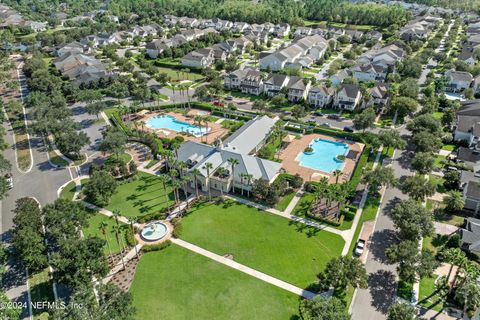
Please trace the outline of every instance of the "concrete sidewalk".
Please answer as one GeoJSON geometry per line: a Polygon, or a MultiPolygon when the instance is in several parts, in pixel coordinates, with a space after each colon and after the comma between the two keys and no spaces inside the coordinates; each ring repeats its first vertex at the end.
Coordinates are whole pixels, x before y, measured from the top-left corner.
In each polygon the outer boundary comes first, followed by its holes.
{"type": "Polygon", "coordinates": [[[313,298],[316,294],[307,290],[305,290],[273,277],[261,272],[236,262],[230,259],[221,256],[197,246],[177,238],[171,238],[172,243],[176,244],[184,248],[201,255],[220,263],[249,275],[256,278],[281,288],[308,299],[313,298]]]}
{"type": "Polygon", "coordinates": [[[143,244],[137,244],[135,249],[135,247],[134,247],[125,255],[121,258],[115,266],[111,269],[109,273],[106,277],[102,279],[102,284],[106,284],[112,279],[114,275],[121,271],[123,268],[123,263],[127,264],[127,262],[134,258],[136,255],[136,251],[140,252],[140,251],[143,246],[143,244]]]}

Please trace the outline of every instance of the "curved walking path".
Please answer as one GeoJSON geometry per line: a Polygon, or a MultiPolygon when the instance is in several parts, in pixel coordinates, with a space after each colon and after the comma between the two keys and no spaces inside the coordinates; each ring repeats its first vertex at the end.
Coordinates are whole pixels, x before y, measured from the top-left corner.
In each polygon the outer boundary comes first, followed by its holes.
{"type": "Polygon", "coordinates": [[[191,251],[206,257],[220,263],[249,275],[256,278],[291,292],[304,298],[310,299],[317,295],[310,291],[302,289],[293,285],[278,279],[256,270],[239,263],[227,258],[221,256],[209,251],[190,243],[177,238],[171,238],[172,243],[176,244],[191,251]]]}

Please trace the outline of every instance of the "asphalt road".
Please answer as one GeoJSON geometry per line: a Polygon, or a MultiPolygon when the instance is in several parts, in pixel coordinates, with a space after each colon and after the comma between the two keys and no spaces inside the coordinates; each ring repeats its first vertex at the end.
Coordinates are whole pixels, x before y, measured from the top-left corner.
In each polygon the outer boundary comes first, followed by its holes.
{"type": "MultiPolygon", "coordinates": [[[[352,320],[384,320],[390,306],[396,302],[397,273],[395,265],[391,265],[386,263],[385,249],[397,242],[397,234],[389,214],[394,205],[400,200],[408,198],[398,188],[394,187],[386,190],[383,198],[373,234],[368,245],[369,250],[366,261],[365,267],[369,277],[367,289],[358,289],[357,294],[353,302],[352,315],[352,320]]],[[[410,151],[406,150],[402,152],[397,151],[394,156],[392,163],[392,167],[395,172],[395,176],[402,180],[406,177],[415,174],[408,167],[410,160],[410,151]]]]}
{"type": "MultiPolygon", "coordinates": [[[[365,267],[369,277],[367,289],[358,289],[352,307],[352,320],[384,320],[391,305],[395,303],[397,298],[396,292],[398,277],[395,265],[386,264],[385,250],[398,241],[397,233],[391,220],[389,214],[392,209],[398,201],[409,198],[396,187],[386,189],[382,200],[372,236],[367,248],[368,252],[365,267]]],[[[407,142],[407,150],[402,151],[398,150],[394,154],[392,165],[396,177],[402,181],[408,176],[414,175],[414,172],[410,170],[409,166],[413,155],[413,145],[410,140],[411,136],[409,131],[405,130],[405,125],[400,128],[400,132],[402,136],[407,142]]],[[[429,69],[424,69],[418,81],[418,85],[423,85],[429,69]]],[[[453,22],[451,22],[445,34],[444,39],[448,34],[453,22]]]]}
{"type": "MultiPolygon", "coordinates": [[[[16,163],[14,137],[12,128],[8,122],[3,122],[6,133],[5,140],[9,147],[4,152],[4,157],[12,163],[13,188],[0,203],[0,226],[2,241],[9,244],[11,240],[11,230],[13,223],[15,201],[23,197],[33,197],[38,200],[41,206],[51,203],[57,199],[57,190],[68,181],[78,175],[77,168],[55,168],[48,161],[48,150],[42,138],[36,135],[30,136],[30,141],[33,164],[30,170],[25,171],[19,170],[16,163]]],[[[24,268],[16,263],[13,259],[9,259],[6,273],[2,284],[2,288],[9,298],[15,301],[26,303],[27,299],[26,272],[24,268]]],[[[95,116],[88,115],[84,107],[80,105],[70,107],[74,113],[73,119],[80,123],[81,129],[87,133],[93,143],[82,150],[90,157],[94,158],[104,124],[97,122],[95,116]]],[[[20,70],[19,77],[22,95],[28,95],[24,77],[20,70]]],[[[28,317],[28,309],[23,309],[22,319],[28,317]]],[[[27,120],[29,118],[27,109],[27,120]]]]}

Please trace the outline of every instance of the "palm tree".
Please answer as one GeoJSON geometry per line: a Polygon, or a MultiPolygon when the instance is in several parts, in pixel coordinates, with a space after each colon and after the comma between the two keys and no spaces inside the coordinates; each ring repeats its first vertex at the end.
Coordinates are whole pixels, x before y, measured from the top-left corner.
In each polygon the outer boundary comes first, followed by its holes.
{"type": "Polygon", "coordinates": [[[184,176],[186,170],[188,166],[187,166],[186,162],[182,161],[177,161],[176,163],[176,167],[179,171],[181,177],[184,176]]]}
{"type": "MultiPolygon", "coordinates": [[[[121,216],[120,210],[117,209],[112,212],[112,217],[115,221],[117,227],[119,231],[121,231],[121,227],[119,221],[119,219],[121,216]]],[[[125,251],[124,241],[123,243],[123,238],[120,238],[122,246],[121,245],[122,253],[125,251]]]]}
{"type": "Polygon", "coordinates": [[[113,262],[113,257],[110,245],[108,239],[107,235],[107,231],[108,223],[107,223],[104,221],[102,221],[99,226],[99,228],[106,241],[109,252],[109,257],[113,262]]]}
{"type": "Polygon", "coordinates": [[[240,178],[242,187],[241,191],[241,195],[243,196],[244,188],[243,189],[244,183],[244,179],[246,175],[246,173],[242,173],[244,172],[240,173],[240,178]]]}
{"type": "Polygon", "coordinates": [[[208,181],[207,185],[208,191],[209,201],[211,201],[211,197],[210,180],[210,171],[213,167],[213,164],[209,162],[206,162],[203,167],[204,171],[205,169],[207,173],[207,181],[208,181]]]}
{"type": "Polygon", "coordinates": [[[194,180],[195,188],[196,198],[200,197],[199,196],[197,180],[197,176],[200,174],[200,170],[199,170],[196,168],[191,171],[191,172],[193,176],[194,180]]]}
{"type": "Polygon", "coordinates": [[[180,177],[180,181],[182,185],[182,187],[184,194],[186,202],[186,206],[188,209],[188,199],[187,186],[190,181],[190,178],[186,175],[180,177]]]}
{"type": "MultiPolygon", "coordinates": [[[[217,170],[217,174],[221,177],[225,176],[227,172],[227,170],[223,167],[219,167],[217,170]]],[[[223,182],[220,186],[220,188],[222,199],[223,197],[223,182]]]]}
{"type": "Polygon", "coordinates": [[[123,269],[125,269],[125,262],[123,258],[123,251],[124,253],[123,245],[123,241],[122,243],[121,238],[119,235],[122,231],[120,226],[118,225],[114,225],[112,228],[116,238],[118,246],[122,250],[121,259],[123,265],[123,269]]]}
{"type": "Polygon", "coordinates": [[[342,171],[338,169],[336,170],[335,170],[333,174],[336,180],[335,181],[336,184],[338,184],[339,177],[341,176],[342,171]]]}
{"type": "MultiPolygon", "coordinates": [[[[201,124],[203,120],[203,117],[199,115],[196,115],[194,118],[194,124],[198,124],[198,125],[200,128],[200,134],[201,132],[201,124]]],[[[202,136],[201,134],[200,139],[202,142],[202,136]]]]}
{"type": "Polygon", "coordinates": [[[464,252],[458,248],[450,248],[443,251],[443,259],[447,262],[451,264],[447,277],[447,282],[453,269],[453,265],[458,267],[451,285],[449,291],[450,294],[456,282],[458,275],[459,271],[465,263],[466,263],[467,259],[464,252]]]}
{"type": "Polygon", "coordinates": [[[134,236],[135,234],[134,224],[138,222],[138,218],[136,217],[132,217],[134,218],[131,218],[129,222],[130,222],[130,226],[131,228],[132,234],[134,241],[134,245],[137,259],[139,259],[138,250],[136,244],[137,244],[134,236]]]}
{"type": "Polygon", "coordinates": [[[232,187],[233,193],[235,193],[235,189],[234,182],[235,177],[234,172],[235,166],[239,164],[239,161],[237,159],[233,158],[229,158],[227,161],[231,164],[231,169],[232,175],[231,173],[232,179],[232,187]]]}
{"type": "Polygon", "coordinates": [[[245,176],[247,183],[247,196],[250,197],[250,187],[253,177],[253,175],[251,174],[246,174],[245,176]]]}
{"type": "Polygon", "coordinates": [[[204,117],[203,120],[203,121],[205,125],[205,143],[208,143],[208,132],[209,132],[208,130],[209,126],[208,117],[204,117]]]}
{"type": "Polygon", "coordinates": [[[176,206],[179,202],[179,195],[178,190],[181,186],[181,184],[179,180],[175,179],[172,182],[172,186],[174,190],[175,200],[175,202],[176,206]]]}

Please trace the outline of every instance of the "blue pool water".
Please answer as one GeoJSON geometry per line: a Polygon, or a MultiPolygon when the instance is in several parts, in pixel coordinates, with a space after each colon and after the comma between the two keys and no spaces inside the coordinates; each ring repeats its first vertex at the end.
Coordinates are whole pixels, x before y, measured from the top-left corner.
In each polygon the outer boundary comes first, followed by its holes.
{"type": "Polygon", "coordinates": [[[146,125],[151,128],[156,129],[166,129],[171,130],[177,132],[186,132],[198,137],[206,134],[206,128],[201,127],[177,120],[174,116],[166,115],[168,116],[156,116],[151,118],[146,121],[146,125]]]}
{"type": "Polygon", "coordinates": [[[337,155],[346,155],[349,149],[348,145],[344,143],[331,141],[322,139],[315,139],[310,145],[314,150],[312,154],[307,154],[302,152],[295,158],[299,161],[301,166],[328,173],[331,173],[337,169],[341,170],[344,166],[344,162],[336,159],[337,155]]]}

